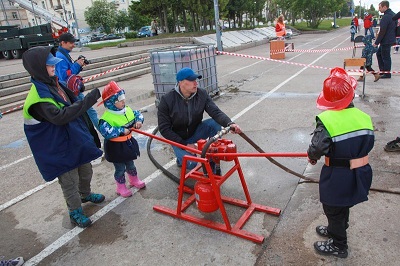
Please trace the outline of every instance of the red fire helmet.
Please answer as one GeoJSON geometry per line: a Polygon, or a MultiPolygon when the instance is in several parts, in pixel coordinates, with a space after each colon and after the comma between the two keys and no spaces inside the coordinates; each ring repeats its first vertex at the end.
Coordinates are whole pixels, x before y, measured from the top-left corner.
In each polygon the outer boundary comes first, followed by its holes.
{"type": "Polygon", "coordinates": [[[346,71],[342,68],[336,67],[331,70],[329,77],[325,79],[323,85],[323,89],[319,96],[317,100],[317,108],[321,110],[341,110],[347,107],[351,103],[353,99],[355,94],[355,90],[357,86],[357,81],[352,77],[348,75],[346,71]]]}
{"type": "Polygon", "coordinates": [[[111,81],[105,86],[103,91],[102,94],[102,101],[97,105],[99,106],[114,95],[123,90],[119,86],[115,81],[111,81]]]}

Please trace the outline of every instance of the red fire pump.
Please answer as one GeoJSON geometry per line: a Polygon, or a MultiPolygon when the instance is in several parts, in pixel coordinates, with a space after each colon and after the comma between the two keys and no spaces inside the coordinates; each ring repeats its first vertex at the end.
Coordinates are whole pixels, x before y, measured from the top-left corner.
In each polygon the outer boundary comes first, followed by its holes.
{"type": "MultiPolygon", "coordinates": [[[[272,215],[279,216],[281,211],[279,209],[261,205],[252,202],[244,176],[238,159],[236,146],[231,140],[223,139],[216,136],[208,140],[201,140],[197,142],[199,150],[203,150],[201,157],[188,156],[184,156],[182,166],[179,188],[178,201],[176,210],[161,206],[154,206],[153,209],[159,212],[200,225],[244,238],[259,243],[264,242],[264,236],[255,234],[242,229],[252,214],[256,211],[264,212],[272,215]],[[244,192],[245,200],[222,196],[220,189],[224,182],[236,172],[237,172],[244,192]],[[220,210],[224,223],[217,222],[189,214],[184,212],[195,202],[199,210],[202,212],[208,213],[220,210]],[[224,203],[246,208],[247,209],[234,225],[231,224],[225,208],[224,203]],[[215,164],[215,170],[218,172],[220,161],[233,162],[233,166],[222,176],[221,173],[214,173],[211,165],[215,164]],[[188,160],[200,163],[192,170],[186,173],[186,163],[188,160]],[[193,190],[184,185],[187,179],[193,179],[197,181],[193,190]],[[184,193],[191,195],[183,202],[184,193]],[[203,167],[203,171],[199,170],[203,167]]],[[[228,129],[224,134],[230,130],[228,129]]]]}

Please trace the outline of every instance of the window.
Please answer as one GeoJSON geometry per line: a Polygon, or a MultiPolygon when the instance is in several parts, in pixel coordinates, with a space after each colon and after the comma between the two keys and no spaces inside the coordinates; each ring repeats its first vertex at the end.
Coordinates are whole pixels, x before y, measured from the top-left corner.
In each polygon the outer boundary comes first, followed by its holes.
{"type": "Polygon", "coordinates": [[[12,12],[12,18],[14,19],[18,19],[18,16],[17,12],[12,12]]]}

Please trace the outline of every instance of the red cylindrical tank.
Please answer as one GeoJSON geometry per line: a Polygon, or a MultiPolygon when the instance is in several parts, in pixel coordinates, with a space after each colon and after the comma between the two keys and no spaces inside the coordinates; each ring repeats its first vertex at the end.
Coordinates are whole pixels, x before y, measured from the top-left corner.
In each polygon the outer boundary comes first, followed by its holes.
{"type": "Polygon", "coordinates": [[[198,208],[200,211],[210,213],[208,212],[213,212],[219,209],[219,207],[212,187],[210,183],[208,183],[197,181],[194,187],[195,192],[196,204],[198,208]]]}

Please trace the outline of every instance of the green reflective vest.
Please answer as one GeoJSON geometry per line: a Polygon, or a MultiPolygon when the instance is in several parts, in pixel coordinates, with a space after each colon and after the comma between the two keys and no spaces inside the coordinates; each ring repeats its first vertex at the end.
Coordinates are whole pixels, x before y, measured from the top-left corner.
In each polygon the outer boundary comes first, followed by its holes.
{"type": "Polygon", "coordinates": [[[321,120],[331,137],[333,142],[335,142],[349,138],[361,135],[373,135],[373,125],[370,116],[358,109],[354,107],[353,108],[349,108],[338,111],[333,111],[331,110],[325,111],[318,115],[317,117],[321,120]]]}
{"type": "Polygon", "coordinates": [[[121,127],[127,124],[135,119],[135,117],[134,113],[130,107],[126,106],[125,109],[125,115],[117,114],[107,109],[104,113],[101,118],[102,119],[109,123],[111,126],[116,127],[121,127]]]}

